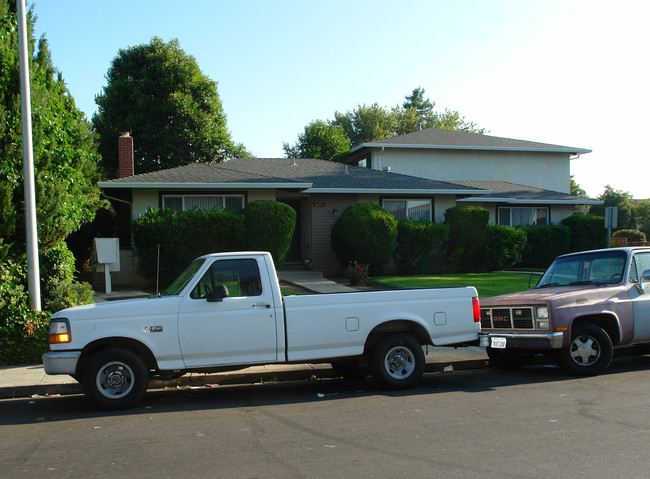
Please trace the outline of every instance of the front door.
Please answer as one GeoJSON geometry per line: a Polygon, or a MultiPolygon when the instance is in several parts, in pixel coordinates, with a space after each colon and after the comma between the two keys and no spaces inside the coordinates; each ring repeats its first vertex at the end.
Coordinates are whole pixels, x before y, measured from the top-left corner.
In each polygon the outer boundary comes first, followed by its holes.
{"type": "Polygon", "coordinates": [[[650,270],[650,253],[644,252],[634,254],[630,271],[630,281],[635,282],[629,290],[629,294],[633,304],[634,326],[634,331],[633,342],[650,341],[650,282],[643,283],[641,277],[644,272],[650,270]],[[639,290],[640,285],[643,285],[643,295],[639,290]]]}
{"type": "Polygon", "coordinates": [[[264,263],[251,258],[216,260],[193,289],[191,293],[182,300],[179,311],[179,341],[186,368],[240,364],[268,363],[277,361],[277,342],[275,310],[272,292],[268,286],[262,287],[261,277],[268,278],[264,263]],[[217,302],[209,302],[207,298],[217,285],[224,285],[228,288],[229,296],[217,302]]]}

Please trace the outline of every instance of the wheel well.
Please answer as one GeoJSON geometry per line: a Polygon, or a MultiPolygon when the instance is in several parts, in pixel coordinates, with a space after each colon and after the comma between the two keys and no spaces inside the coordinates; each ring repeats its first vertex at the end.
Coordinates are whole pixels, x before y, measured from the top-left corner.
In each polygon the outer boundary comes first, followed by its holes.
{"type": "Polygon", "coordinates": [[[408,320],[393,320],[381,324],[377,326],[370,332],[364,348],[364,352],[368,353],[380,339],[390,333],[398,332],[409,333],[420,345],[428,344],[432,344],[429,334],[424,327],[416,322],[408,320]]]}
{"type": "Polygon", "coordinates": [[[118,348],[131,351],[140,356],[145,363],[147,369],[157,369],[157,363],[153,354],[147,346],[136,340],[128,338],[118,337],[112,338],[104,338],[88,344],[82,351],[81,356],[78,362],[77,367],[76,376],[80,378],[86,365],[92,356],[100,351],[112,348],[118,348]]]}
{"type": "Polygon", "coordinates": [[[577,325],[590,323],[596,325],[605,331],[610,337],[614,346],[620,342],[620,331],[618,323],[615,317],[610,314],[600,314],[598,315],[592,315],[580,317],[575,319],[572,324],[572,328],[577,325]]]}

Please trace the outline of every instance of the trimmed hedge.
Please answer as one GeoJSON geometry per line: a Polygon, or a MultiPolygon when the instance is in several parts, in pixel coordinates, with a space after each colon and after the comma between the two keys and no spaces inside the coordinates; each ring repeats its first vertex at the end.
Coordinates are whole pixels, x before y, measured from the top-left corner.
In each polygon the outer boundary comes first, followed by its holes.
{"type": "Polygon", "coordinates": [[[295,229],[297,216],[295,210],[286,204],[271,200],[256,200],[247,204],[243,211],[246,240],[246,245],[249,250],[266,251],[271,252],[276,268],[280,267],[284,262],[291,245],[292,237],[295,229]]]}
{"type": "Polygon", "coordinates": [[[572,252],[605,248],[607,245],[607,231],[604,227],[604,218],[600,216],[575,214],[562,220],[560,224],[570,229],[570,242],[568,251],[572,252]]]}
{"type": "Polygon", "coordinates": [[[520,262],[524,250],[527,244],[527,235],[525,231],[514,227],[489,224],[486,230],[487,238],[485,252],[481,269],[485,271],[492,271],[501,270],[512,266],[520,262]]]}
{"type": "Polygon", "coordinates": [[[487,237],[487,227],[489,219],[489,212],[482,208],[461,205],[450,208],[445,211],[444,223],[449,225],[449,252],[457,261],[457,270],[461,272],[475,272],[482,270],[484,252],[486,247],[487,237]]]}
{"type": "Polygon", "coordinates": [[[410,275],[448,272],[449,268],[446,251],[449,234],[449,225],[405,219],[398,222],[397,227],[397,245],[393,254],[396,267],[400,273],[410,275]]]}
{"type": "Polygon", "coordinates": [[[527,243],[522,255],[522,266],[533,268],[547,268],[556,257],[570,251],[571,237],[571,232],[568,227],[559,225],[538,225],[520,227],[521,230],[525,231],[527,238],[527,243]]]}
{"type": "Polygon", "coordinates": [[[160,246],[160,285],[163,289],[174,280],[192,260],[201,255],[214,252],[240,250],[244,240],[244,227],[242,218],[229,211],[194,211],[177,212],[167,209],[150,209],[137,220],[132,223],[132,229],[134,248],[138,261],[138,271],[144,277],[150,280],[156,280],[158,256],[158,246],[160,246]]]}
{"type": "Polygon", "coordinates": [[[397,221],[393,215],[378,205],[367,201],[350,204],[341,214],[332,227],[331,236],[331,246],[341,264],[345,267],[354,261],[369,265],[371,275],[378,275],[383,269],[384,264],[390,260],[397,243],[397,221]]]}

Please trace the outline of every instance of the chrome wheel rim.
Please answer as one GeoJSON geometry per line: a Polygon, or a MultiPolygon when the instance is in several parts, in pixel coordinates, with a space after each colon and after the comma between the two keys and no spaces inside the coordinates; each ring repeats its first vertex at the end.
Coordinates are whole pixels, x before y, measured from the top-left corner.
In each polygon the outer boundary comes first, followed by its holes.
{"type": "Polygon", "coordinates": [[[402,346],[395,346],[388,351],[385,357],[384,364],[385,369],[388,375],[396,379],[404,379],[410,376],[413,372],[415,368],[415,359],[413,353],[408,349],[402,346]]]}
{"type": "Polygon", "coordinates": [[[111,399],[118,399],[124,397],[130,393],[134,386],[135,375],[131,367],[126,363],[118,361],[113,361],[103,366],[98,372],[96,378],[96,383],[98,391],[104,396],[111,399]]]}

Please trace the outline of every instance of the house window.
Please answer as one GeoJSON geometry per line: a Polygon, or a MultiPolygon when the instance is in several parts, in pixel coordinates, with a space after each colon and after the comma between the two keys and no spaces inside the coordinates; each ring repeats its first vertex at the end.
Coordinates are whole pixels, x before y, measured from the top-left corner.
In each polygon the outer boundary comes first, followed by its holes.
{"type": "Polygon", "coordinates": [[[428,199],[387,199],[382,201],[382,206],[388,211],[395,216],[397,220],[407,219],[432,222],[432,201],[428,199]]]}
{"type": "Polygon", "coordinates": [[[515,226],[542,225],[548,225],[549,221],[548,208],[516,207],[500,207],[498,210],[498,225],[515,226]]]}
{"type": "Polygon", "coordinates": [[[244,195],[163,195],[162,200],[162,207],[176,211],[199,210],[211,210],[216,209],[220,211],[226,210],[240,213],[244,206],[244,195]]]}

